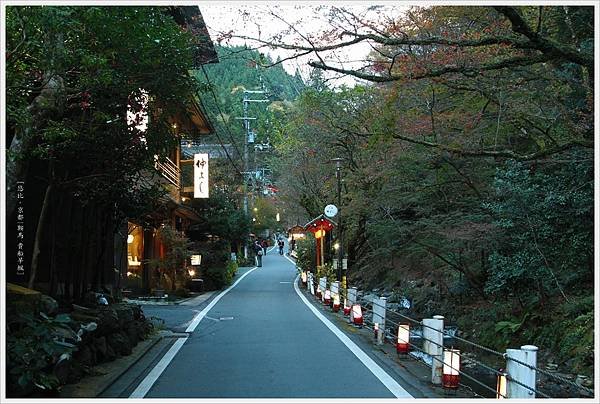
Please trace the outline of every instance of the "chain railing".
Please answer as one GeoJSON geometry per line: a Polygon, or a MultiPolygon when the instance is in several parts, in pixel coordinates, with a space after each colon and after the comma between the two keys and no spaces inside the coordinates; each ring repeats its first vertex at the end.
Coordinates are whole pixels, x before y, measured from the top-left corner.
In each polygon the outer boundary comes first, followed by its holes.
{"type": "MultiPolygon", "coordinates": [[[[551,378],[574,388],[581,392],[594,396],[594,390],[576,383],[565,378],[510,356],[506,353],[499,352],[493,349],[450,333],[446,330],[442,330],[429,326],[422,321],[413,318],[380,304],[373,299],[369,304],[385,309],[385,323],[389,323],[397,328],[400,324],[388,318],[387,314],[393,314],[405,320],[424,328],[431,329],[462,343],[485,352],[513,362],[551,378]]],[[[551,398],[548,394],[534,387],[528,385],[478,360],[462,355],[461,360],[471,363],[482,368],[496,376],[506,376],[507,380],[528,390],[540,397],[551,398]]],[[[485,389],[504,398],[504,395],[475,377],[468,374],[461,369],[455,367],[441,359],[434,359],[485,389]]],[[[396,337],[384,328],[384,342],[388,342],[394,344],[396,337]]],[[[348,300],[348,292],[340,287],[338,294],[342,305],[344,300],[348,300]]],[[[374,322],[365,318],[365,313],[363,313],[363,320],[366,328],[374,330],[374,322]]],[[[444,349],[443,345],[425,337],[423,332],[419,338],[444,349]]],[[[429,354],[422,348],[407,340],[406,343],[416,350],[427,355],[429,354]]],[[[313,285],[316,292],[318,286],[320,286],[317,277],[312,277],[313,285]]],[[[415,356],[420,360],[424,362],[422,358],[415,356]]],[[[364,307],[367,312],[369,307],[364,307]]]]}

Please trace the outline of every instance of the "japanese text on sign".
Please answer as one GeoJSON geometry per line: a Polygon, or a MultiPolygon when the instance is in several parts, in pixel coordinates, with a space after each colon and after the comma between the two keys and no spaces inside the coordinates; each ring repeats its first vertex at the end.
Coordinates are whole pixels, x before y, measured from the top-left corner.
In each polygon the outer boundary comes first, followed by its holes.
{"type": "Polygon", "coordinates": [[[209,198],[209,177],[208,158],[208,154],[204,153],[194,154],[194,198],[209,198]]]}

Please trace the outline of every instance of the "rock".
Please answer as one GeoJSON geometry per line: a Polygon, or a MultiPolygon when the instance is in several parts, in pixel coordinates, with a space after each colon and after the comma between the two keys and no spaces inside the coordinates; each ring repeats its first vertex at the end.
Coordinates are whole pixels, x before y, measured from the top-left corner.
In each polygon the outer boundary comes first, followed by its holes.
{"type": "Polygon", "coordinates": [[[133,321],[134,317],[133,311],[130,305],[126,304],[116,304],[112,306],[115,311],[117,315],[120,327],[124,329],[125,325],[133,321]]]}
{"type": "Polygon", "coordinates": [[[118,356],[114,349],[109,345],[107,345],[106,357],[106,361],[114,361],[117,357],[118,356]]]}
{"type": "Polygon", "coordinates": [[[58,361],[55,365],[53,371],[54,376],[58,379],[59,382],[62,386],[68,382],[71,371],[71,367],[72,362],[70,354],[62,354],[58,361]]]}
{"type": "Polygon", "coordinates": [[[16,285],[17,284],[7,283],[6,286],[7,299],[6,297],[7,309],[12,305],[17,312],[22,313],[36,313],[40,310],[41,293],[37,291],[16,285]]]}
{"type": "Polygon", "coordinates": [[[100,307],[98,313],[98,332],[102,335],[108,335],[114,332],[119,330],[119,319],[117,314],[115,310],[107,306],[103,307],[100,307]]]}
{"type": "Polygon", "coordinates": [[[575,381],[575,383],[579,386],[583,386],[584,384],[588,379],[588,377],[584,375],[577,375],[575,381]]]}
{"type": "Polygon", "coordinates": [[[79,349],[75,356],[75,359],[84,366],[90,367],[96,364],[97,360],[95,351],[94,351],[87,345],[82,345],[79,349]]]}
{"type": "Polygon", "coordinates": [[[113,349],[116,354],[125,355],[130,355],[132,351],[131,343],[128,337],[122,333],[118,332],[120,333],[115,333],[108,336],[107,341],[108,345],[113,349]]]}
{"type": "Polygon", "coordinates": [[[98,354],[98,358],[97,358],[99,362],[103,360],[107,357],[107,346],[106,337],[102,336],[98,338],[94,338],[93,343],[94,348],[98,354]]]}
{"type": "Polygon", "coordinates": [[[49,296],[45,295],[41,295],[40,298],[40,310],[46,314],[49,315],[54,316],[58,311],[58,303],[56,300],[49,296]]]}
{"type": "Polygon", "coordinates": [[[133,318],[134,320],[138,320],[144,317],[143,314],[142,309],[140,305],[129,304],[129,306],[132,310],[133,318]]]}
{"type": "Polygon", "coordinates": [[[134,323],[130,323],[127,327],[126,330],[126,334],[132,346],[132,347],[136,346],[140,339],[140,337],[138,329],[135,325],[134,323]]]}

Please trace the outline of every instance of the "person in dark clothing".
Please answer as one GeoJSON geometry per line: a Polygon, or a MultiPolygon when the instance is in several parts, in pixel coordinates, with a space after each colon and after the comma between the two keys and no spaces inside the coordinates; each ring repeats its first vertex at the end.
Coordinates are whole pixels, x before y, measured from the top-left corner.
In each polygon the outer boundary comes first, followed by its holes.
{"type": "Polygon", "coordinates": [[[283,249],[285,244],[283,240],[283,239],[280,238],[278,242],[279,252],[280,255],[283,255],[283,249]]]}
{"type": "Polygon", "coordinates": [[[262,261],[263,249],[261,245],[258,240],[256,240],[253,247],[256,255],[256,266],[258,267],[262,267],[262,261]]]}
{"type": "Polygon", "coordinates": [[[261,244],[262,247],[264,251],[264,255],[268,254],[267,253],[267,249],[268,245],[267,241],[263,239],[262,243],[261,244]]]}

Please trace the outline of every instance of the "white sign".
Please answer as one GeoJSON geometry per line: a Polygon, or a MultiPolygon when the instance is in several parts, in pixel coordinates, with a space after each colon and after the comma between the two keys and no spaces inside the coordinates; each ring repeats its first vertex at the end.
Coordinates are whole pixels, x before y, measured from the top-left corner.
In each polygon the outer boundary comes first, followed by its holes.
{"type": "Polygon", "coordinates": [[[325,215],[329,217],[333,217],[337,214],[338,210],[336,206],[332,204],[330,204],[326,206],[324,210],[325,215]]]}
{"type": "Polygon", "coordinates": [[[201,255],[191,255],[191,265],[201,265],[201,255]]]}
{"type": "Polygon", "coordinates": [[[200,153],[198,154],[194,154],[194,198],[209,198],[209,166],[208,168],[209,159],[208,154],[204,153],[200,153]]]}

